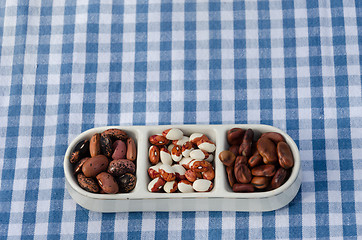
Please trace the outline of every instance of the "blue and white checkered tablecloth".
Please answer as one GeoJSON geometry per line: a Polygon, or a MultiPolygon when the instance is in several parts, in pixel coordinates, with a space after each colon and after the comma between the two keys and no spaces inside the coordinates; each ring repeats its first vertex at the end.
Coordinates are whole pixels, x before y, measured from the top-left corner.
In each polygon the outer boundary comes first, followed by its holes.
{"type": "Polygon", "coordinates": [[[362,35],[362,0],[280,1],[167,1],[124,1],[20,0],[1,0],[0,12],[0,239],[83,239],[138,238],[177,239],[183,238],[212,239],[357,239],[362,233],[362,91],[361,87],[362,35]],[[302,186],[297,196],[288,206],[276,211],[261,213],[234,212],[148,212],[103,214],[86,210],[75,203],[65,188],[63,157],[69,143],[81,132],[94,127],[109,125],[226,124],[232,123],[260,123],[273,125],[287,132],[299,146],[302,162],[302,186]]]}

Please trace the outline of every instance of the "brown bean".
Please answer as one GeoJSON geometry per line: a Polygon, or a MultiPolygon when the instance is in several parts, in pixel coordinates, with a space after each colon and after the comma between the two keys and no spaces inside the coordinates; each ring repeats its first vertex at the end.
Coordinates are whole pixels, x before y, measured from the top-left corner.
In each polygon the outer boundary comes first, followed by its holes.
{"type": "MultiPolygon", "coordinates": [[[[111,136],[109,135],[101,134],[100,140],[100,144],[101,152],[102,154],[109,158],[111,158],[113,152],[112,145],[113,147],[111,136]]],[[[118,140],[121,141],[123,140],[118,140]]]]}
{"type": "Polygon", "coordinates": [[[279,168],[272,179],[270,184],[271,188],[271,189],[275,189],[281,186],[286,181],[288,173],[284,168],[279,168]]]}
{"type": "Polygon", "coordinates": [[[259,165],[263,163],[263,159],[259,153],[257,153],[253,155],[249,158],[248,163],[251,168],[255,168],[254,167],[259,165]]]}
{"type": "Polygon", "coordinates": [[[77,180],[80,187],[89,192],[95,193],[99,192],[99,187],[97,183],[93,178],[89,178],[84,175],[83,173],[79,173],[77,176],[77,180]]]}
{"type": "Polygon", "coordinates": [[[220,151],[219,157],[220,161],[226,166],[232,166],[234,164],[236,157],[231,151],[226,150],[221,152],[220,151]]]}
{"type": "Polygon", "coordinates": [[[99,185],[105,193],[114,194],[118,192],[119,191],[119,187],[116,181],[112,175],[106,172],[100,172],[96,177],[97,180],[99,185]]]}
{"type": "Polygon", "coordinates": [[[247,157],[243,156],[237,156],[235,161],[234,165],[241,164],[247,164],[248,162],[247,157]]]}
{"type": "Polygon", "coordinates": [[[160,151],[158,146],[154,145],[152,145],[149,150],[149,162],[150,160],[151,164],[156,165],[160,160],[160,151]]]}
{"type": "Polygon", "coordinates": [[[91,158],[90,158],[83,164],[82,169],[83,172],[86,177],[94,177],[101,172],[105,171],[107,169],[109,162],[107,157],[103,155],[98,155],[91,158]]]}
{"type": "Polygon", "coordinates": [[[116,177],[119,176],[121,176],[126,173],[130,173],[135,174],[136,169],[135,164],[131,161],[127,159],[115,159],[110,162],[108,168],[108,173],[109,173],[116,177]]]}
{"type": "Polygon", "coordinates": [[[93,157],[101,154],[100,141],[100,135],[101,134],[97,133],[95,134],[91,137],[89,149],[91,157],[93,157]]]}
{"type": "Polygon", "coordinates": [[[228,180],[230,187],[233,187],[234,183],[235,185],[236,180],[234,174],[234,170],[233,166],[228,166],[230,167],[226,167],[226,169],[228,180]]]}
{"type": "Polygon", "coordinates": [[[260,138],[257,142],[257,148],[259,153],[263,158],[263,160],[265,164],[277,164],[278,160],[277,155],[276,145],[268,138],[260,138]]]}
{"type": "Polygon", "coordinates": [[[133,161],[135,160],[137,155],[137,151],[135,142],[133,138],[129,137],[127,140],[127,145],[126,143],[127,147],[126,158],[129,160],[133,161]]]}
{"type": "Polygon", "coordinates": [[[245,132],[245,130],[240,128],[231,128],[227,133],[227,140],[230,145],[238,145],[238,146],[242,143],[245,132]]]}
{"type": "Polygon", "coordinates": [[[113,141],[116,140],[121,140],[125,141],[128,137],[127,133],[122,130],[118,129],[108,129],[103,132],[102,131],[102,135],[109,135],[113,141]]]}
{"type": "Polygon", "coordinates": [[[253,176],[258,176],[273,177],[276,172],[276,167],[274,165],[268,164],[267,165],[263,165],[256,167],[251,170],[251,172],[253,176]]]}
{"type": "Polygon", "coordinates": [[[113,144],[112,148],[113,148],[112,160],[113,159],[124,159],[126,156],[127,148],[125,142],[121,140],[116,140],[113,144]]]}
{"type": "Polygon", "coordinates": [[[255,185],[249,184],[235,183],[237,184],[234,184],[232,188],[234,192],[253,192],[255,191],[254,186],[255,185]]]}
{"type": "Polygon", "coordinates": [[[251,155],[252,151],[252,145],[253,141],[254,133],[252,129],[249,129],[245,132],[242,143],[239,148],[239,154],[245,156],[249,157],[251,155]]]}
{"type": "Polygon", "coordinates": [[[261,136],[261,138],[264,137],[268,138],[274,142],[276,144],[278,144],[280,142],[285,142],[285,141],[284,137],[280,134],[276,132],[266,132],[268,133],[263,133],[261,136]]]}
{"type": "Polygon", "coordinates": [[[89,143],[90,143],[88,139],[86,139],[77,143],[77,144],[74,148],[70,158],[70,162],[72,163],[76,163],[77,162],[81,159],[89,156],[89,143]]]}
{"type": "Polygon", "coordinates": [[[240,154],[238,153],[239,147],[241,145],[234,145],[230,146],[228,150],[232,152],[232,154],[233,152],[235,156],[238,156],[240,154]]]}
{"type": "Polygon", "coordinates": [[[153,145],[161,146],[163,145],[167,145],[169,142],[170,141],[163,136],[161,135],[153,135],[149,137],[149,142],[153,145]]]}
{"type": "Polygon", "coordinates": [[[280,166],[286,169],[292,168],[294,164],[294,160],[293,155],[290,148],[288,144],[284,142],[279,142],[277,146],[277,150],[279,161],[280,166]]]}
{"type": "Polygon", "coordinates": [[[81,172],[82,171],[82,167],[85,162],[90,158],[88,157],[84,158],[83,158],[75,164],[74,169],[74,173],[76,174],[81,172]]]}
{"type": "Polygon", "coordinates": [[[247,166],[246,164],[239,164],[238,166],[234,166],[234,171],[235,179],[240,183],[249,183],[251,180],[252,176],[250,170],[247,166]]]}
{"type": "Polygon", "coordinates": [[[255,188],[262,189],[266,188],[267,186],[268,188],[269,182],[269,178],[267,177],[263,177],[255,176],[257,177],[253,177],[251,181],[251,184],[253,184],[255,188]]]}
{"type": "Polygon", "coordinates": [[[129,173],[126,173],[117,179],[117,180],[119,187],[119,192],[123,193],[127,193],[131,191],[135,188],[136,184],[136,178],[133,174],[129,173]]]}

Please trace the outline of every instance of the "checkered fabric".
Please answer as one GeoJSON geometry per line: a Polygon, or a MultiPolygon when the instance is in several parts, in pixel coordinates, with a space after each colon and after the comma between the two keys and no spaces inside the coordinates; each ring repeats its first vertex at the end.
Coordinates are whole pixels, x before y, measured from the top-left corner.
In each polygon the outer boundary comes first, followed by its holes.
{"type": "Polygon", "coordinates": [[[362,99],[361,95],[362,1],[356,0],[283,1],[279,0],[243,1],[124,1],[22,0],[1,0],[0,8],[0,239],[87,239],[125,239],[168,239],[247,239],[357,239],[362,233],[362,99]],[[235,212],[148,212],[103,214],[89,211],[76,204],[66,190],[63,169],[63,157],[69,143],[81,132],[94,127],[109,125],[216,124],[259,123],[273,125],[287,132],[299,146],[302,162],[302,186],[297,196],[288,206],[276,211],[261,213],[235,212]]]}

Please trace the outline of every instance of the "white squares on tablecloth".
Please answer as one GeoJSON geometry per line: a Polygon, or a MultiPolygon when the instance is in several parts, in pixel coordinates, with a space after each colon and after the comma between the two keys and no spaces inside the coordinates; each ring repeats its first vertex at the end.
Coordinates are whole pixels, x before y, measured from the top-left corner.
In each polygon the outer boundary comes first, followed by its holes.
{"type": "Polygon", "coordinates": [[[142,219],[142,232],[149,232],[154,230],[156,226],[156,214],[152,212],[148,212],[146,213],[145,213],[142,219]]]}
{"type": "Polygon", "coordinates": [[[8,235],[9,237],[14,236],[14,237],[19,236],[23,235],[22,234],[22,229],[23,225],[22,223],[22,219],[17,219],[16,222],[12,222],[9,224],[8,231],[8,235]]]}

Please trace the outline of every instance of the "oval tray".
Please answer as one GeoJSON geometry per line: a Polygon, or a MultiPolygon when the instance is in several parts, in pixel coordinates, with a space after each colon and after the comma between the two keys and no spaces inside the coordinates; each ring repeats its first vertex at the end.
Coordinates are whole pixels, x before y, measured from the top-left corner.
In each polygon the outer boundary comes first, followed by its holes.
{"type": "Polygon", "coordinates": [[[301,184],[301,168],[299,151],[295,143],[289,135],[279,129],[269,125],[247,124],[236,124],[232,125],[169,125],[147,126],[113,126],[101,127],[90,129],[82,133],[72,141],[67,150],[64,159],[64,170],[66,183],[66,187],[71,196],[78,204],[87,209],[99,212],[124,212],[147,211],[248,211],[252,212],[269,211],[275,210],[283,207],[292,201],[298,192],[301,184]],[[148,159],[148,152],[150,144],[148,141],[149,136],[160,133],[169,128],[180,128],[186,136],[196,132],[205,133],[216,145],[214,164],[215,170],[214,188],[209,192],[179,193],[152,193],[147,190],[148,184],[151,180],[148,175],[147,170],[151,165],[148,159]],[[287,182],[277,189],[268,192],[238,193],[233,192],[228,183],[225,168],[218,158],[219,153],[229,147],[226,138],[226,134],[228,130],[235,127],[246,129],[250,128],[254,130],[255,139],[265,132],[277,132],[283,135],[286,141],[289,145],[293,154],[295,163],[291,174],[287,182]],[[80,141],[86,139],[90,139],[93,134],[101,132],[110,128],[118,128],[126,131],[129,135],[135,139],[137,147],[136,173],[137,181],[135,189],[131,193],[108,194],[97,194],[88,192],[80,188],[73,173],[73,168],[69,161],[70,154],[75,145],[80,141]]]}

